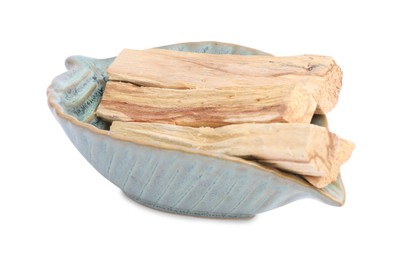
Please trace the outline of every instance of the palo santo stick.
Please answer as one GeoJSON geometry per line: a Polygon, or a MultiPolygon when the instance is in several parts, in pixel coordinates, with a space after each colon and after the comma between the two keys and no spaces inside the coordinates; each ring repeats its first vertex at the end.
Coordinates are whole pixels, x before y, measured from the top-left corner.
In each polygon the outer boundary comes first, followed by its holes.
{"type": "Polygon", "coordinates": [[[153,122],[192,126],[219,126],[231,124],[254,122],[292,122],[309,123],[316,108],[316,103],[313,98],[301,84],[283,87],[277,85],[265,87],[255,86],[251,88],[237,88],[233,87],[220,89],[172,89],[149,87],[139,87],[129,83],[108,81],[103,97],[97,110],[96,115],[108,121],[122,121],[153,122]]]}
{"type": "Polygon", "coordinates": [[[252,158],[271,164],[277,168],[304,175],[321,176],[323,177],[311,177],[311,183],[315,183],[319,187],[323,187],[337,178],[340,166],[348,160],[354,145],[348,141],[341,139],[324,127],[308,124],[287,124],[283,123],[263,124],[239,124],[213,128],[206,127],[196,128],[172,125],[168,124],[148,123],[126,122],[114,121],[110,130],[111,135],[125,140],[168,149],[189,149],[193,151],[202,151],[212,154],[224,154],[237,157],[252,158]],[[324,178],[322,183],[316,178],[324,178]]]}
{"type": "Polygon", "coordinates": [[[113,81],[121,81],[130,82],[139,86],[180,89],[211,89],[229,87],[240,87],[279,86],[283,88],[291,86],[301,82],[313,96],[318,105],[316,112],[321,114],[329,112],[337,102],[342,83],[342,72],[331,57],[311,55],[283,57],[256,55],[243,56],[239,55],[226,55],[204,54],[155,49],[143,50],[142,51],[125,49],[118,56],[108,69],[109,79],[113,81]]]}

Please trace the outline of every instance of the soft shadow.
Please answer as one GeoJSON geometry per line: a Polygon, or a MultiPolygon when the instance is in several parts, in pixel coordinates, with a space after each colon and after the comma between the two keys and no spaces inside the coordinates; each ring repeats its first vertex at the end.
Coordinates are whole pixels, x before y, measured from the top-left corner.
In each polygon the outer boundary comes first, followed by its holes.
{"type": "Polygon", "coordinates": [[[147,211],[152,213],[150,214],[158,214],[164,217],[173,218],[179,218],[186,221],[186,220],[191,221],[208,221],[224,223],[232,223],[232,222],[245,224],[243,223],[254,223],[256,216],[247,218],[216,218],[201,216],[196,216],[180,214],[170,213],[172,212],[163,211],[159,209],[149,207],[138,202],[130,198],[127,194],[122,191],[121,190],[122,197],[127,201],[137,207],[141,209],[147,211]]]}

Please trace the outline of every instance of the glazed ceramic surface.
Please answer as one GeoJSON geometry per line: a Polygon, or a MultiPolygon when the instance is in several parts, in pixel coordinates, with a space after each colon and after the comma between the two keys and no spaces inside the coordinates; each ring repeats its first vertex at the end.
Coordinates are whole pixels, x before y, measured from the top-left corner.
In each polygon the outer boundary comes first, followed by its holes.
{"type": "MultiPolygon", "coordinates": [[[[116,139],[109,134],[109,124],[96,117],[94,113],[101,99],[107,79],[106,69],[115,58],[99,60],[81,56],[73,56],[66,60],[67,72],[55,78],[48,90],[48,101],[51,110],[73,144],[93,167],[106,178],[120,188],[133,200],[150,207],[174,213],[199,216],[229,218],[251,217],[255,215],[303,198],[312,198],[334,206],[343,205],[345,198],[345,192],[341,178],[322,189],[316,189],[300,177],[272,169],[266,169],[254,163],[250,163],[240,159],[227,156],[213,157],[206,155],[158,148],[116,139]]],[[[259,55],[270,55],[263,52],[237,45],[214,42],[198,42],[196,43],[186,43],[164,46],[160,48],[183,51],[224,54],[259,55]]],[[[327,125],[324,117],[317,117],[313,123],[327,125]]]]}

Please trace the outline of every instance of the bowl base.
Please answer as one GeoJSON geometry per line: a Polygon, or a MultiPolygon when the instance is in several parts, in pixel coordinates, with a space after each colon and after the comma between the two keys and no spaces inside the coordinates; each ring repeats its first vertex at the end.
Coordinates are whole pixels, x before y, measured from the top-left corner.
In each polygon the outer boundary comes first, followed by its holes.
{"type": "Polygon", "coordinates": [[[190,210],[180,209],[176,208],[168,207],[151,202],[147,201],[141,199],[130,195],[124,192],[125,195],[129,198],[140,204],[153,209],[159,210],[164,212],[182,215],[210,218],[236,219],[239,219],[252,218],[256,216],[252,214],[245,214],[225,213],[211,212],[190,210]]]}

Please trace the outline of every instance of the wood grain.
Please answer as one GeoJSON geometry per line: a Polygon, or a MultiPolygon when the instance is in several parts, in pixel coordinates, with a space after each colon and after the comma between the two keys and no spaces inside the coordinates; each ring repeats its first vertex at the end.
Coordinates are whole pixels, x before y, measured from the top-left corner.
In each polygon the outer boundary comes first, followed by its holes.
{"type": "Polygon", "coordinates": [[[282,88],[278,85],[270,86],[257,86],[250,88],[237,88],[233,87],[218,89],[203,88],[199,89],[172,89],[153,87],[139,87],[129,83],[109,81],[107,85],[100,104],[96,111],[96,115],[108,121],[122,121],[153,122],[192,126],[220,126],[230,124],[257,122],[291,122],[310,123],[312,117],[316,108],[316,103],[313,98],[301,84],[282,88]]]}
{"type": "Polygon", "coordinates": [[[253,87],[276,86],[283,88],[301,83],[315,99],[318,105],[316,112],[321,114],[329,112],[337,102],[342,83],[342,72],[332,58],[326,56],[310,55],[279,57],[256,55],[245,56],[241,55],[223,55],[182,52],[158,49],[140,50],[134,50],[124,49],[107,70],[110,81],[121,81],[133,83],[139,86],[178,89],[210,89],[238,87],[249,88],[253,87]]]}

